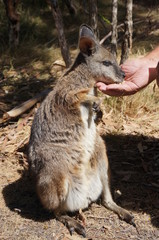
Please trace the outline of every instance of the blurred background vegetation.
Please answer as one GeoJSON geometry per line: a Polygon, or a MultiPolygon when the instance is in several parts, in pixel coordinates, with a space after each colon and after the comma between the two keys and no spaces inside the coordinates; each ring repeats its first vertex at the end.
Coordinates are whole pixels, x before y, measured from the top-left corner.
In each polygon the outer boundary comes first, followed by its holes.
{"type": "MultiPolygon", "coordinates": [[[[1,41],[0,46],[0,53],[1,57],[0,61],[1,65],[5,62],[7,64],[12,63],[15,67],[29,64],[36,59],[44,60],[46,62],[57,59],[57,52],[54,57],[55,48],[58,53],[58,39],[53,17],[50,9],[45,0],[24,0],[19,2],[18,8],[18,12],[20,15],[20,44],[16,50],[9,48],[8,21],[3,2],[2,0],[0,2],[0,37],[1,41]]],[[[159,25],[158,13],[159,11],[159,4],[157,0],[150,1],[136,0],[133,4],[133,19],[134,23],[133,40],[133,54],[143,54],[148,51],[150,51],[158,43],[159,25]]],[[[83,23],[89,23],[88,6],[88,1],[72,1],[76,9],[76,13],[73,17],[69,14],[68,10],[61,0],[59,2],[60,8],[62,12],[65,33],[66,35],[67,41],[71,49],[76,49],[78,41],[78,34],[79,26],[83,23]]],[[[98,25],[100,36],[101,38],[108,34],[111,29],[111,0],[103,1],[98,1],[98,8],[99,18],[98,25]],[[104,28],[101,22],[101,18],[104,23],[104,28]]],[[[118,3],[118,24],[124,23],[125,11],[125,0],[120,0],[118,3]]],[[[118,42],[121,43],[123,29],[119,29],[119,37],[118,42]]],[[[105,44],[109,44],[111,38],[109,38],[105,44]]]]}

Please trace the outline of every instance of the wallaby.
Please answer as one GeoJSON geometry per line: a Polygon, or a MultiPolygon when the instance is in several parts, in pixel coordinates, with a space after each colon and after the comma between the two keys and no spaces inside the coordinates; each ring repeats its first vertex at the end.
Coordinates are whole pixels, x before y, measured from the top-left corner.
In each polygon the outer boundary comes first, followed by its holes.
{"type": "Polygon", "coordinates": [[[65,213],[70,212],[74,212],[88,207],[90,203],[95,202],[101,195],[103,205],[117,213],[119,217],[129,223],[133,223],[133,217],[129,212],[119,206],[113,201],[110,190],[109,181],[109,169],[105,146],[104,142],[97,132],[92,109],[94,102],[98,99],[95,95],[94,88],[96,82],[101,81],[107,84],[114,82],[123,82],[124,74],[118,65],[112,54],[99,44],[91,28],[86,25],[82,25],[79,32],[79,47],[80,51],[73,65],[57,82],[54,88],[42,103],[36,114],[32,125],[28,153],[31,171],[36,178],[36,189],[41,202],[46,209],[53,211],[58,220],[62,222],[67,226],[71,233],[74,231],[85,236],[85,229],[83,225],[65,213]]]}

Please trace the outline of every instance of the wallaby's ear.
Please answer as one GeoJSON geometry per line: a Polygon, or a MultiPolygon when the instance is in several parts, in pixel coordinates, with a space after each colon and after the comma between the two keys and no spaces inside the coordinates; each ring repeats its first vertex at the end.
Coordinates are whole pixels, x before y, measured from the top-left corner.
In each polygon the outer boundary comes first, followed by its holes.
{"type": "Polygon", "coordinates": [[[79,34],[79,48],[82,53],[89,55],[91,55],[94,48],[95,48],[96,42],[93,30],[88,26],[84,24],[80,27],[79,34]]]}

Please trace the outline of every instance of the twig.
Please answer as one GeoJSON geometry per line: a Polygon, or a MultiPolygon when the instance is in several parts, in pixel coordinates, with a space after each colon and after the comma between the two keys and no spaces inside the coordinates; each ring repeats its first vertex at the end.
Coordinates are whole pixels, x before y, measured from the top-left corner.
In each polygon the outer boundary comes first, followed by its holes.
{"type": "Polygon", "coordinates": [[[106,219],[106,217],[103,217],[90,215],[88,216],[87,217],[87,218],[91,218],[102,219],[106,219]]]}
{"type": "MultiPolygon", "coordinates": [[[[106,40],[106,38],[107,40],[110,36],[111,38],[112,32],[111,30],[105,37],[100,40],[100,44],[103,44],[106,40]]],[[[145,20],[139,20],[135,22],[132,24],[134,25],[145,22],[145,20]]],[[[124,23],[122,23],[118,25],[117,28],[118,30],[119,28],[124,26],[124,23]]]]}
{"type": "MultiPolygon", "coordinates": [[[[100,40],[100,44],[103,44],[107,38],[108,38],[112,35],[112,31],[110,31],[105,37],[100,40]]],[[[117,29],[124,26],[124,23],[123,23],[119,25],[118,24],[117,29]]]]}

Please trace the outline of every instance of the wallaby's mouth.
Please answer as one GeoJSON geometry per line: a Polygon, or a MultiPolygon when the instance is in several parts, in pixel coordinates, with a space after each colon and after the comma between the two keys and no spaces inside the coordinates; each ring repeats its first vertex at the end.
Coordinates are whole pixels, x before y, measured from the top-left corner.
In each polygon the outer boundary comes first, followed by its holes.
{"type": "Polygon", "coordinates": [[[108,78],[101,77],[103,78],[99,77],[101,78],[97,79],[97,82],[101,82],[107,85],[115,83],[118,84],[123,82],[124,80],[124,78],[118,78],[114,79],[108,78]]]}

